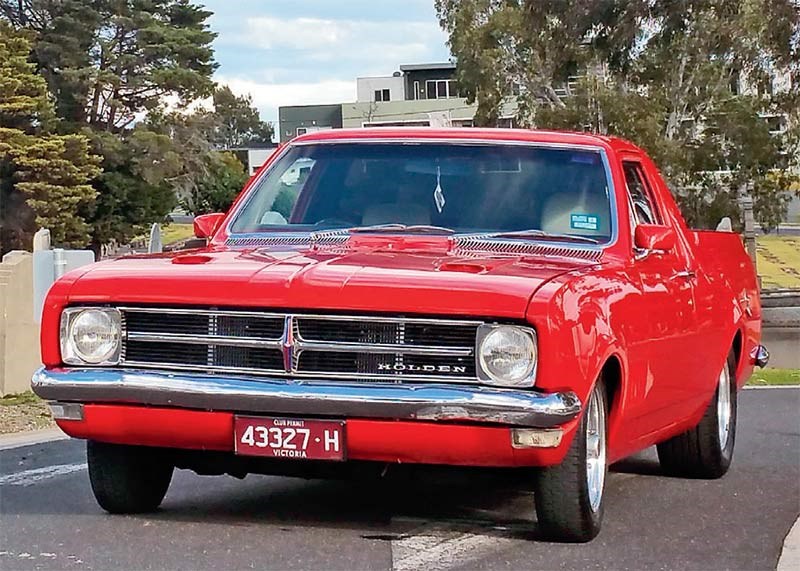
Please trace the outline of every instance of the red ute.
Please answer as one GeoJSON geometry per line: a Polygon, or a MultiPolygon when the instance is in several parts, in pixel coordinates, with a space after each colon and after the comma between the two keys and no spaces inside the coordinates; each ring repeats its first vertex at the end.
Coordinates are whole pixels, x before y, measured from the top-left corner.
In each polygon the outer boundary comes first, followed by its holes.
{"type": "Polygon", "coordinates": [[[607,465],[656,443],[666,473],[715,479],[728,471],[734,447],[737,391],[768,354],[760,344],[761,312],[754,269],[737,234],[688,230],[657,168],[639,148],[618,139],[578,134],[513,130],[368,129],[331,131],[300,137],[277,151],[226,214],[199,216],[194,225],[206,248],[160,255],[134,255],[99,263],[64,276],[48,293],[42,327],[43,368],[32,378],[35,392],[50,402],[59,425],[67,434],[88,440],[89,474],[98,503],[109,512],[148,511],[161,504],[175,466],[203,473],[275,473],[307,476],[400,463],[498,467],[534,467],[536,510],[541,532],[560,540],[587,541],[599,532],[607,465]]]}

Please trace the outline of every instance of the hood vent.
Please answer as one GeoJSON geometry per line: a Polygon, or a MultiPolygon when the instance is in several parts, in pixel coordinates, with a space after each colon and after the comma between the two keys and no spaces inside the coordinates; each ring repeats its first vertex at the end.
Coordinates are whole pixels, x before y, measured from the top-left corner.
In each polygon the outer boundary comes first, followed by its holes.
{"type": "Polygon", "coordinates": [[[566,257],[598,262],[602,256],[602,250],[598,248],[577,247],[551,244],[544,244],[530,241],[487,239],[472,236],[468,237],[456,238],[454,254],[463,256],[480,255],[487,252],[510,255],[537,255],[553,257],[566,257]]]}
{"type": "MultiPolygon", "coordinates": [[[[552,257],[565,257],[590,261],[599,261],[603,252],[601,248],[550,244],[530,241],[516,240],[488,239],[474,236],[453,237],[451,253],[460,256],[479,256],[488,253],[504,255],[536,255],[552,257]]],[[[301,247],[328,246],[349,246],[350,234],[333,231],[307,234],[251,234],[230,236],[225,243],[231,247],[292,246],[301,247]]]]}

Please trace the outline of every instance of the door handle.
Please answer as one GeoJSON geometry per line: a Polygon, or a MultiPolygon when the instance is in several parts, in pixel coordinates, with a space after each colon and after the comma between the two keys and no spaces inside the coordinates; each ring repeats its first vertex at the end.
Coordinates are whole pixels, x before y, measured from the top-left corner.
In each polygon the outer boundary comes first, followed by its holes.
{"type": "Polygon", "coordinates": [[[672,275],[673,279],[682,278],[688,280],[693,280],[696,276],[696,272],[692,270],[681,270],[672,275]]]}

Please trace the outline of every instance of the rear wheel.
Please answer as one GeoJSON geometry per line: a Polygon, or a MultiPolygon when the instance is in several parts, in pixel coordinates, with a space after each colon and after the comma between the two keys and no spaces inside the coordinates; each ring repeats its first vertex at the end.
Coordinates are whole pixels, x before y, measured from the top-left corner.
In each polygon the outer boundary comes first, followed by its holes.
{"type": "Polygon", "coordinates": [[[664,472],[672,476],[714,479],[723,476],[728,470],[732,460],[735,441],[737,414],[737,389],[733,373],[735,369],[735,357],[730,354],[718,377],[715,394],[703,417],[697,426],[662,443],[657,446],[660,463],[664,472]]]}
{"type": "Polygon", "coordinates": [[[580,542],[590,541],[599,533],[604,509],[603,500],[607,468],[607,420],[608,408],[604,384],[601,378],[596,384],[588,400],[586,408],[570,448],[561,464],[541,469],[537,476],[535,487],[535,501],[539,529],[546,538],[557,541],[580,542]]]}
{"type": "Polygon", "coordinates": [[[87,441],[88,468],[92,490],[99,505],[105,510],[111,513],[141,513],[154,511],[161,503],[168,489],[173,473],[173,466],[162,450],[143,447],[110,444],[93,441],[87,441]]]}

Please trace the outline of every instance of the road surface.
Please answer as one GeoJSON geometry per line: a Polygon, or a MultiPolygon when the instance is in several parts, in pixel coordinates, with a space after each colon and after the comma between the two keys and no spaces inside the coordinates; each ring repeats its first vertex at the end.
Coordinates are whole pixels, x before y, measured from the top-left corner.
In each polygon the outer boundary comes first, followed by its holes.
{"type": "Polygon", "coordinates": [[[185,471],[178,471],[160,512],[144,516],[108,516],[95,505],[90,493],[82,442],[67,440],[0,451],[0,569],[323,569],[327,570],[574,569],[775,569],[785,536],[800,512],[800,390],[796,389],[747,390],[740,396],[740,422],[733,468],[723,480],[694,481],[662,477],[652,449],[615,467],[608,481],[605,525],[598,539],[586,545],[560,545],[538,539],[530,494],[506,481],[472,476],[444,482],[441,478],[377,484],[313,481],[250,475],[243,482],[230,477],[201,477],[185,471]]]}

